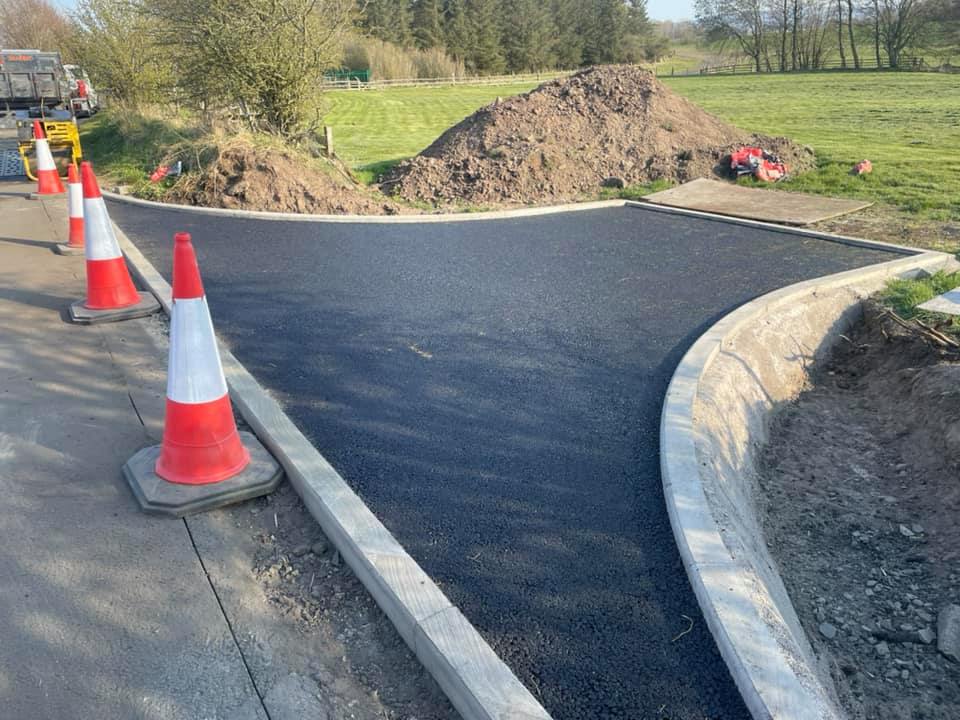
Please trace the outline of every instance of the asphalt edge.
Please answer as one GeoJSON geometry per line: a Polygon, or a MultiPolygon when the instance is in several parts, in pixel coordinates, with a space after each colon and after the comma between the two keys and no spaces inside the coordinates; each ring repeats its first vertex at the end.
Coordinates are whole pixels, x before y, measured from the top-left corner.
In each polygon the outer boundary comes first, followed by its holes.
{"type": "Polygon", "coordinates": [[[297,222],[373,224],[447,223],[519,218],[540,216],[568,212],[585,211],[624,206],[627,201],[620,199],[594,201],[490,211],[399,215],[363,215],[305,214],[268,211],[238,210],[158,202],[102,190],[102,195],[108,199],[133,205],[196,214],[249,219],[297,222]]]}
{"type": "MultiPolygon", "coordinates": [[[[280,462],[295,489],[325,533],[429,673],[433,676],[464,720],[552,720],[548,713],[445,595],[283,411],[281,407],[219,340],[222,365],[234,403],[257,436],[280,462]]],[[[171,311],[171,287],[120,228],[114,225],[120,246],[137,279],[156,296],[168,317],[171,311]]]]}
{"type": "MultiPolygon", "coordinates": [[[[742,329],[767,322],[770,311],[791,302],[796,314],[808,311],[798,300],[821,297],[831,291],[849,290],[846,308],[836,308],[837,319],[860,301],[855,285],[954,266],[954,257],[945,253],[910,250],[912,256],[790,285],[757,298],[720,319],[691,346],[675,370],[665,396],[660,425],[661,470],[663,490],[673,533],[688,577],[715,642],[754,720],[842,720],[845,716],[833,700],[832,688],[824,684],[808,654],[802,651],[807,642],[798,621],[791,626],[797,612],[784,592],[779,603],[761,575],[781,580],[775,566],[761,566],[762,558],[750,551],[750,538],[737,538],[737,528],[719,522],[708,498],[705,479],[707,463],[698,451],[697,402],[701,381],[725,348],[742,329]]],[[[799,352],[783,361],[802,366],[806,359],[799,352]]],[[[761,368],[746,367],[747,373],[759,377],[764,374],[761,368]]],[[[751,507],[736,507],[737,512],[754,516],[751,507]]],[[[757,440],[743,427],[750,443],[757,440]]],[[[731,418],[740,418],[740,413],[729,413],[731,418]]]]}

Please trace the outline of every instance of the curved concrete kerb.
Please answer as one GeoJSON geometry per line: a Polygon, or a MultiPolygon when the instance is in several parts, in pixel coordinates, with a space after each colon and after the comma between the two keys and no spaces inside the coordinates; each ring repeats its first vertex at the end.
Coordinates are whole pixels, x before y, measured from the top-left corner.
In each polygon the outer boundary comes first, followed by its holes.
{"type": "Polygon", "coordinates": [[[661,472],[666,504],[681,557],[710,630],[753,717],[757,720],[838,720],[843,717],[828,674],[818,664],[763,539],[754,501],[754,453],[764,443],[770,413],[777,404],[793,399],[805,384],[810,363],[825,352],[861,313],[861,299],[881,288],[889,278],[933,271],[957,264],[950,255],[929,252],[797,284],[758,298],[723,318],[693,345],[677,368],[666,395],[661,421],[661,472]]]}

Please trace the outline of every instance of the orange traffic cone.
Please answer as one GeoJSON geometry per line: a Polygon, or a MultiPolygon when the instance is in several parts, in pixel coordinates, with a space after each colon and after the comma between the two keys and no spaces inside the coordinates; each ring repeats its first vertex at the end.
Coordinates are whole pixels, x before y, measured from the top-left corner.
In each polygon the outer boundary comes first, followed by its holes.
{"type": "Polygon", "coordinates": [[[92,323],[114,321],[150,315],[159,309],[159,304],[150,293],[137,291],[130,276],[90,162],[82,162],[81,169],[83,194],[84,246],[86,260],[87,298],[71,304],[71,317],[75,322],[92,323]]]}
{"type": "Polygon", "coordinates": [[[66,192],[60,178],[41,123],[38,119],[33,122],[33,131],[35,143],[38,185],[37,194],[41,195],[60,194],[66,192]]]}
{"type": "Polygon", "coordinates": [[[141,450],[124,465],[124,474],[142,508],[146,511],[180,516],[265,494],[273,490],[282,478],[282,469],[254,436],[237,430],[208,307],[191,238],[188,233],[176,233],[174,246],[172,300],[166,407],[162,445],[141,450]]]}
{"type": "Polygon", "coordinates": [[[171,324],[165,423],[161,453],[156,465],[156,474],[172,483],[201,484],[218,482],[240,472],[251,460],[240,440],[233,414],[209,312],[190,235],[185,232],[175,235],[171,324]]]}
{"type": "Polygon", "coordinates": [[[83,189],[75,166],[72,162],[68,168],[68,182],[67,187],[69,218],[69,229],[68,242],[64,244],[58,244],[55,249],[60,255],[72,255],[84,253],[83,189]]]}

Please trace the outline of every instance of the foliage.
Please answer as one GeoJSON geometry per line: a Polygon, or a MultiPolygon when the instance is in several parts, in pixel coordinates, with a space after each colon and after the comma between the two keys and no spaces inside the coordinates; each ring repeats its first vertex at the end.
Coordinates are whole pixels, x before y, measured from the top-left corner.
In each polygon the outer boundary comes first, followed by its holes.
{"type": "Polygon", "coordinates": [[[454,76],[463,76],[465,72],[463,62],[452,58],[440,47],[421,50],[413,48],[407,48],[374,38],[350,37],[344,44],[343,66],[350,69],[369,69],[373,78],[383,80],[419,78],[448,78],[454,76]]]}
{"type": "Polygon", "coordinates": [[[489,74],[558,68],[573,68],[596,62],[631,62],[664,55],[666,42],[662,36],[655,39],[646,11],[646,0],[469,0],[359,0],[361,28],[374,37],[404,46],[415,43],[419,48],[442,47],[452,56],[462,60],[472,72],[489,74]]]}
{"type": "Polygon", "coordinates": [[[0,47],[60,52],[68,63],[71,59],[73,27],[49,0],[0,0],[0,47]]]}
{"type": "Polygon", "coordinates": [[[321,81],[324,71],[337,65],[342,53],[341,43],[352,22],[353,3],[349,0],[141,0],[144,14],[156,22],[156,38],[175,60],[179,86],[194,104],[237,106],[249,112],[262,129],[287,137],[299,136],[313,128],[318,120],[321,81]]]}
{"type": "Polygon", "coordinates": [[[80,0],[73,17],[76,29],[73,54],[88,72],[95,87],[109,94],[115,101],[135,108],[146,103],[159,102],[173,85],[173,69],[169,53],[158,46],[154,40],[157,29],[156,20],[146,16],[131,2],[123,0],[80,0]]]}

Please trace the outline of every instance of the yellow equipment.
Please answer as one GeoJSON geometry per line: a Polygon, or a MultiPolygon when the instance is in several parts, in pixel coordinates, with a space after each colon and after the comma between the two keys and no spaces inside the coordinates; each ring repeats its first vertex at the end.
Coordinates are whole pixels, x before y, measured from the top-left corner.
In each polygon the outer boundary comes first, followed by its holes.
{"type": "MultiPolygon", "coordinates": [[[[78,164],[82,158],[82,153],[77,126],[72,121],[39,120],[42,126],[52,153],[68,153],[70,163],[78,164]]],[[[34,141],[32,133],[33,121],[18,121],[18,150],[22,160],[26,175],[32,180],[37,180],[30,168],[28,153],[35,156],[34,141]]]]}

